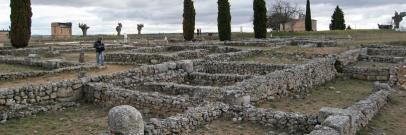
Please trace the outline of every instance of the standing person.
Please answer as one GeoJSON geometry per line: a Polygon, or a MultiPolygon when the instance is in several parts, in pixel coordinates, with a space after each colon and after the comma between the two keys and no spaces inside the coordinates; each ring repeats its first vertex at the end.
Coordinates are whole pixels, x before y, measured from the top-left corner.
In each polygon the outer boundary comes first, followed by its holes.
{"type": "Polygon", "coordinates": [[[104,55],[105,47],[101,37],[99,37],[97,41],[94,43],[94,47],[96,50],[96,59],[97,65],[105,66],[104,65],[104,55]]]}

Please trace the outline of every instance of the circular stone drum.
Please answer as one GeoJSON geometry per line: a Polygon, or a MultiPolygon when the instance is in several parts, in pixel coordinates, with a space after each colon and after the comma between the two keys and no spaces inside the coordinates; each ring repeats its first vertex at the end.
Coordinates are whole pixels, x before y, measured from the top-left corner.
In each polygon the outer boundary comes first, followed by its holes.
{"type": "Polygon", "coordinates": [[[114,135],[144,135],[144,122],[141,114],[138,110],[131,106],[125,105],[121,106],[118,106],[113,108],[109,111],[108,118],[108,122],[110,129],[111,133],[114,135]]]}

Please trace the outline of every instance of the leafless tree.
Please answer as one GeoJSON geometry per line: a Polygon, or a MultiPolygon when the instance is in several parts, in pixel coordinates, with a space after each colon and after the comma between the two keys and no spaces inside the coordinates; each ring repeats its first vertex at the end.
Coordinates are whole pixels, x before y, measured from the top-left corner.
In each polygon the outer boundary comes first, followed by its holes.
{"type": "Polygon", "coordinates": [[[87,36],[87,31],[90,27],[86,24],[83,24],[79,23],[79,28],[82,30],[83,36],[87,36]]]}
{"type": "Polygon", "coordinates": [[[140,35],[143,28],[144,28],[144,24],[138,24],[137,26],[138,34],[140,35]]]}
{"type": "Polygon", "coordinates": [[[293,5],[287,1],[282,0],[278,0],[270,6],[268,13],[268,28],[270,28],[274,30],[280,30],[280,27],[281,23],[284,31],[285,29],[285,23],[286,23],[293,20],[294,19],[296,19],[304,15],[304,10],[300,8],[296,5],[293,5]]]}
{"type": "Polygon", "coordinates": [[[122,23],[118,23],[118,26],[116,27],[117,35],[120,36],[121,35],[121,31],[123,26],[122,23]]]}

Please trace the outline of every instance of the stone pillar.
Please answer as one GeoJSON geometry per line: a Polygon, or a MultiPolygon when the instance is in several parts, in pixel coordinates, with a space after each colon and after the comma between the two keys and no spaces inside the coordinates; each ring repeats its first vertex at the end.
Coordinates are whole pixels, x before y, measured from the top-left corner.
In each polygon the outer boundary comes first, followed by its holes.
{"type": "Polygon", "coordinates": [[[112,135],[144,135],[144,122],[141,114],[138,110],[131,106],[125,105],[121,106],[118,106],[113,108],[109,111],[108,118],[108,124],[112,135]]]}

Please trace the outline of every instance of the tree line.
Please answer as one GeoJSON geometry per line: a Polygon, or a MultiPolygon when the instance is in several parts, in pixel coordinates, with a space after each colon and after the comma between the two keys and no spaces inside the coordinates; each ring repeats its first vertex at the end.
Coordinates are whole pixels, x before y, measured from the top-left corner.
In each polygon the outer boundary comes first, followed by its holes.
{"type": "MultiPolygon", "coordinates": [[[[296,6],[293,6],[288,2],[280,0],[276,0],[276,3],[268,11],[265,0],[253,0],[253,11],[254,9],[253,20],[254,32],[255,38],[267,38],[267,28],[270,28],[274,30],[280,30],[281,24],[284,30],[286,22],[292,21],[296,17],[305,18],[305,26],[306,31],[313,31],[311,13],[310,0],[307,0],[306,7],[306,14],[304,15],[302,10],[296,6]]],[[[31,37],[31,16],[32,18],[31,0],[10,0],[11,13],[10,17],[11,21],[10,32],[10,39],[13,46],[17,48],[22,48],[28,46],[28,43],[31,37]]],[[[219,39],[223,41],[231,40],[231,17],[229,0],[218,0],[218,16],[217,20],[219,39]]],[[[185,41],[190,41],[194,39],[195,23],[196,12],[194,6],[194,0],[184,0],[183,25],[183,33],[185,41]]],[[[341,30],[345,29],[344,12],[337,6],[332,18],[330,26],[330,30],[341,30]]],[[[79,26],[82,30],[84,36],[89,28],[86,24],[79,24],[79,26]]],[[[119,35],[121,31],[122,25],[120,22],[116,29],[119,35]]],[[[140,32],[144,25],[138,25],[138,31],[140,32]]]]}

